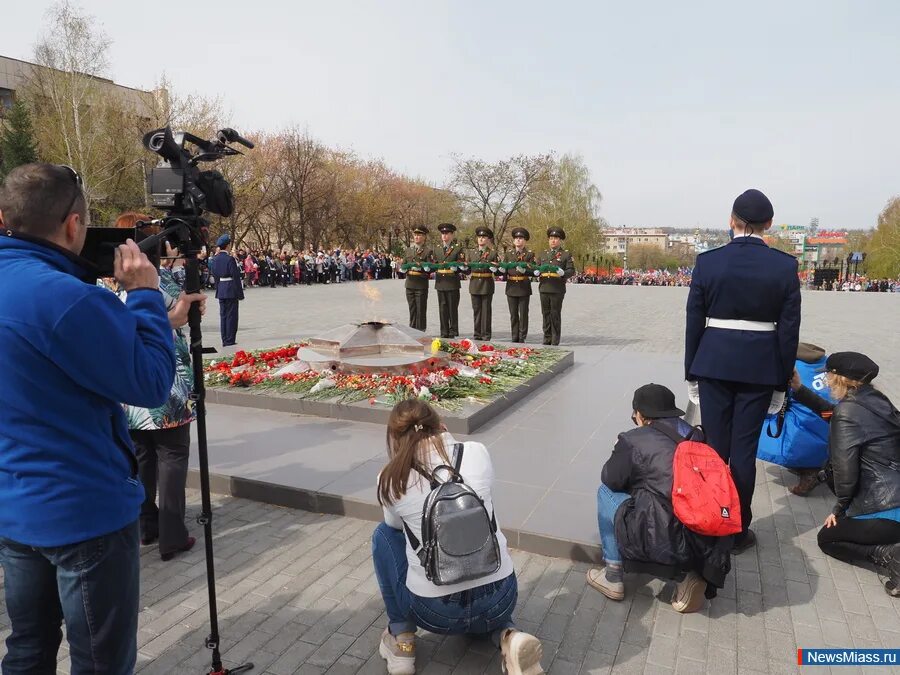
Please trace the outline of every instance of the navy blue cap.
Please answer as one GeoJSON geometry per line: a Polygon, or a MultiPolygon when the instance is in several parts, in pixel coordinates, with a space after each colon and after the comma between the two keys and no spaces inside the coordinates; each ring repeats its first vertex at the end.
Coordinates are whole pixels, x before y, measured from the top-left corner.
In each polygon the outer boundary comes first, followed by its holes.
{"type": "Polygon", "coordinates": [[[749,189],[737,197],[733,206],[733,211],[740,219],[749,224],[763,224],[772,220],[774,215],[774,209],[769,199],[760,191],[756,189],[749,189]]]}
{"type": "Polygon", "coordinates": [[[225,233],[218,238],[216,242],[216,246],[220,248],[227,246],[230,243],[231,239],[229,234],[225,233]]]}

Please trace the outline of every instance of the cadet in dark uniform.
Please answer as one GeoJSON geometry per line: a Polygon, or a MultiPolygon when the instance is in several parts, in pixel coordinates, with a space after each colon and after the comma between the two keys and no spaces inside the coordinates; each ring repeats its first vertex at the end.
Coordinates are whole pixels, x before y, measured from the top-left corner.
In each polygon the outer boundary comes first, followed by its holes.
{"type": "Polygon", "coordinates": [[[442,245],[434,250],[434,261],[438,265],[435,278],[435,287],[438,297],[440,321],[440,337],[445,338],[454,338],[459,336],[458,319],[458,310],[460,299],[461,282],[458,269],[440,268],[441,264],[458,263],[463,267],[467,259],[463,247],[455,241],[454,234],[457,228],[452,223],[442,223],[437,227],[441,234],[442,245]]]}
{"type": "Polygon", "coordinates": [[[526,243],[530,238],[530,233],[526,228],[517,227],[512,230],[513,243],[515,248],[506,254],[505,263],[522,263],[515,267],[511,267],[507,272],[506,294],[509,308],[511,325],[511,339],[513,343],[525,342],[527,337],[529,318],[529,306],[532,293],[531,282],[531,271],[535,258],[535,253],[526,247],[526,243]]]}
{"type": "Polygon", "coordinates": [[[740,552],[755,544],[755,536],[749,529],[756,471],[755,461],[759,435],[768,409],[781,408],[784,393],[773,395],[775,391],[784,392],[792,375],[799,339],[801,298],[796,259],[791,255],[768,247],[760,235],[772,226],[773,208],[767,197],[758,190],[747,190],[735,200],[730,222],[733,240],[725,246],[700,254],[695,263],[686,311],[685,377],[691,385],[693,398],[698,394],[702,421],[708,442],[730,466],[740,499],[743,532],[735,538],[735,551],[740,552]]]}
{"type": "Polygon", "coordinates": [[[433,260],[432,250],[426,246],[426,237],[429,230],[424,226],[418,226],[413,230],[414,238],[414,244],[407,249],[402,263],[407,266],[406,271],[405,287],[410,316],[410,327],[423,331],[426,331],[427,302],[431,264],[433,260]]]}
{"type": "Polygon", "coordinates": [[[550,227],[547,232],[550,249],[542,253],[538,261],[539,266],[555,266],[554,270],[540,272],[539,290],[543,320],[544,345],[559,345],[561,334],[561,312],[566,289],[566,280],[575,275],[574,263],[571,254],[561,247],[561,243],[566,237],[564,230],[560,227],[550,227]]]}
{"type": "Polygon", "coordinates": [[[216,283],[216,297],[219,301],[220,311],[220,331],[223,346],[235,345],[239,316],[239,301],[245,298],[241,282],[239,269],[236,260],[229,254],[230,238],[229,234],[224,234],[215,242],[220,251],[208,261],[209,270],[216,283]]]}
{"type": "Polygon", "coordinates": [[[490,228],[480,227],[476,229],[478,248],[471,257],[471,263],[488,264],[489,268],[474,267],[470,276],[469,289],[472,302],[474,317],[474,339],[479,340],[490,340],[492,329],[492,300],[495,290],[495,283],[494,276],[499,257],[493,246],[494,233],[490,228]]]}

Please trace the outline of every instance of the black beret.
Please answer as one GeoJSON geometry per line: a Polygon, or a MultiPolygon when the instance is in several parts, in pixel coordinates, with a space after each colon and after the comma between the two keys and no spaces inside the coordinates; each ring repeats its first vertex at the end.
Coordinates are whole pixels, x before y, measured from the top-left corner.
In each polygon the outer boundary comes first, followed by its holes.
{"type": "Polygon", "coordinates": [[[548,238],[551,237],[558,237],[563,240],[567,237],[563,228],[554,226],[547,229],[547,234],[548,238]]]}
{"type": "Polygon", "coordinates": [[[879,366],[868,357],[858,352],[837,352],[830,355],[825,363],[827,371],[867,384],[876,378],[879,372],[879,366]]]}
{"type": "Polygon", "coordinates": [[[493,240],[494,234],[490,228],[482,226],[476,229],[476,236],[484,236],[488,237],[493,240]]]}
{"type": "Polygon", "coordinates": [[[749,189],[737,197],[733,206],[733,211],[740,219],[749,224],[763,224],[772,220],[774,215],[773,207],[770,201],[761,191],[754,189],[749,189]]]}
{"type": "Polygon", "coordinates": [[[526,241],[530,240],[530,235],[529,231],[525,228],[521,227],[517,227],[512,230],[512,237],[514,238],[519,237],[523,237],[526,241]]]}
{"type": "Polygon", "coordinates": [[[455,225],[451,223],[442,223],[438,226],[438,230],[442,233],[446,233],[455,232],[457,229],[455,225]]]}
{"type": "Polygon", "coordinates": [[[427,227],[423,225],[419,225],[414,228],[413,231],[414,234],[423,234],[428,235],[429,231],[427,227]]]}

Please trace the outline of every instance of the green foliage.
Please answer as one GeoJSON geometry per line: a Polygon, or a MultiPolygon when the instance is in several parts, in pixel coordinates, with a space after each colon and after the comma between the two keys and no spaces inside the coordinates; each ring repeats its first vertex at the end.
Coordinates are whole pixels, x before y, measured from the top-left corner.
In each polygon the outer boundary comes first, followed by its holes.
{"type": "Polygon", "coordinates": [[[900,276],[900,197],[894,197],[888,203],[879,216],[877,226],[868,243],[868,255],[866,261],[866,273],[872,278],[895,278],[900,276]]]}
{"type": "Polygon", "coordinates": [[[38,157],[34,131],[29,110],[22,99],[17,98],[5,119],[0,138],[0,181],[11,170],[17,166],[37,161],[38,157]]]}
{"type": "Polygon", "coordinates": [[[633,245],[628,247],[627,259],[627,267],[630,269],[638,269],[645,270],[656,269],[674,270],[681,266],[692,264],[692,261],[681,260],[656,246],[650,245],[633,245]]]}

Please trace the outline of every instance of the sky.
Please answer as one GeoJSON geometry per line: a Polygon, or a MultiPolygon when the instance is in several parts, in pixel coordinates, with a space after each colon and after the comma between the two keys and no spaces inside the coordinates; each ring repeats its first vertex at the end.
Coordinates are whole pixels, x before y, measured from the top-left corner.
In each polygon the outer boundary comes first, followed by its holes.
{"type": "MultiPolygon", "coordinates": [[[[326,144],[384,159],[391,168],[442,185],[447,182],[454,153],[494,160],[520,153],[581,154],[603,196],[600,213],[612,226],[725,227],[734,197],[751,186],[763,190],[774,203],[776,223],[806,224],[817,216],[822,229],[872,227],[888,199],[900,193],[900,4],[894,0],[755,2],[562,2],[443,0],[419,1],[158,0],[140,5],[119,0],[82,0],[78,3],[114,41],[110,47],[111,75],[119,84],[150,89],[164,72],[179,92],[222,97],[232,125],[242,131],[273,130],[297,124],[326,144]]],[[[45,25],[46,0],[3,2],[1,55],[28,60],[45,25]]]]}

